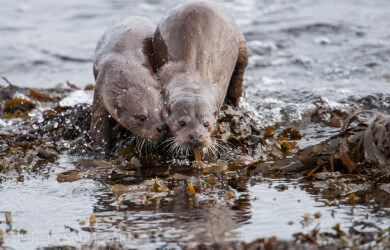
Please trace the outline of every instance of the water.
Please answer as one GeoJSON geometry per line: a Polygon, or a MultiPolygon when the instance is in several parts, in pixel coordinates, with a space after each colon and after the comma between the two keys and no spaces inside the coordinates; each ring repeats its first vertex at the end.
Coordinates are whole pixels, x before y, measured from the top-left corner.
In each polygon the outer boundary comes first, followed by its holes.
{"type": "MultiPolygon", "coordinates": [[[[12,232],[6,234],[4,238],[5,246],[9,246],[16,249],[28,249],[56,244],[56,245],[74,243],[78,241],[76,237],[87,239],[89,235],[81,231],[79,234],[72,233],[67,227],[75,228],[79,226],[78,219],[93,213],[93,205],[95,201],[94,195],[99,191],[100,185],[89,180],[71,183],[58,183],[55,174],[70,168],[75,167],[66,162],[70,159],[62,157],[59,161],[61,167],[53,168],[53,173],[49,178],[32,176],[23,182],[19,183],[16,181],[7,181],[0,185],[1,198],[0,207],[1,212],[8,211],[12,211],[12,229],[20,230],[22,229],[27,230],[26,234],[12,232]]],[[[2,230],[5,231],[10,228],[2,223],[2,230]]]]}
{"type": "MultiPolygon", "coordinates": [[[[287,189],[283,191],[278,190],[276,187],[281,184],[286,184],[286,180],[281,180],[272,182],[272,185],[262,184],[253,186],[249,190],[250,198],[257,200],[252,204],[251,211],[251,216],[247,224],[240,227],[237,231],[240,232],[241,237],[248,242],[257,238],[268,237],[271,235],[276,235],[280,238],[289,239],[293,233],[302,232],[308,233],[318,227],[323,231],[332,232],[332,228],[338,223],[345,229],[353,224],[353,222],[367,221],[366,215],[370,213],[368,208],[364,206],[355,206],[341,205],[337,207],[330,207],[325,205],[323,199],[318,195],[309,194],[297,183],[287,183],[287,189]],[[315,219],[315,213],[321,213],[320,218],[315,219]],[[309,219],[309,223],[303,223],[306,215],[309,219]]],[[[385,227],[389,224],[387,220],[383,218],[374,216],[371,220],[381,226],[385,227]]]]}
{"type": "MultiPolygon", "coordinates": [[[[112,242],[121,242],[124,246],[145,249],[160,247],[179,247],[194,241],[206,242],[240,240],[248,242],[264,237],[276,236],[280,239],[291,239],[294,233],[303,232],[307,233],[318,228],[327,232],[334,232],[333,228],[338,222],[344,231],[355,222],[372,222],[383,228],[389,227],[390,223],[380,212],[374,213],[369,207],[345,205],[327,206],[321,196],[308,193],[299,182],[282,179],[264,179],[252,186],[248,187],[246,191],[239,192],[233,209],[221,202],[207,205],[200,204],[193,207],[180,203],[185,201],[170,202],[162,195],[160,201],[152,199],[150,205],[139,200],[143,193],[138,185],[127,186],[134,191],[124,193],[123,201],[116,201],[109,193],[110,188],[93,181],[82,180],[71,183],[59,183],[54,179],[31,178],[22,183],[6,182],[1,185],[2,199],[0,211],[12,211],[13,219],[13,229],[27,229],[27,234],[8,233],[4,236],[5,246],[17,249],[29,249],[54,245],[70,245],[77,246],[95,241],[97,245],[112,242]],[[91,233],[82,229],[90,225],[89,218],[93,214],[97,217],[96,231],[91,233]],[[319,218],[315,218],[316,213],[320,214],[319,218]]],[[[7,226],[3,224],[0,228],[5,231],[7,226]]],[[[368,231],[372,229],[362,229],[368,231]]]]}
{"type": "MultiPolygon", "coordinates": [[[[390,91],[390,66],[388,62],[390,57],[390,33],[387,26],[390,20],[389,2],[385,0],[365,1],[343,1],[329,0],[325,1],[301,0],[292,2],[279,0],[263,1],[235,0],[237,1],[221,1],[232,13],[247,39],[250,53],[250,65],[246,74],[246,95],[253,105],[267,113],[277,113],[281,108],[289,107],[292,120],[301,119],[300,112],[319,96],[338,102],[350,96],[363,96],[380,93],[388,95],[390,91]],[[267,104],[272,105],[272,109],[263,109],[267,104]]],[[[37,3],[20,0],[4,3],[0,7],[1,20],[0,31],[2,35],[0,74],[9,78],[12,82],[21,86],[42,87],[53,87],[68,80],[82,87],[94,82],[92,68],[93,55],[97,40],[107,27],[130,15],[144,15],[158,23],[165,12],[182,1],[93,1],[69,2],[44,0],[37,3]]],[[[276,115],[269,117],[276,122],[281,119],[276,115]]]]}
{"type": "MultiPolygon", "coordinates": [[[[359,99],[372,95],[374,101],[372,108],[385,112],[389,112],[390,78],[390,0],[348,0],[344,1],[330,0],[323,1],[307,0],[288,1],[284,0],[226,0],[221,2],[230,10],[246,37],[250,56],[250,64],[245,76],[246,101],[250,107],[258,112],[259,118],[264,125],[286,120],[302,123],[308,110],[314,109],[313,102],[321,98],[332,106],[344,109],[359,105],[359,99]]],[[[123,1],[113,0],[56,1],[46,0],[32,2],[25,0],[6,1],[0,0],[0,74],[19,86],[38,87],[53,87],[68,80],[81,87],[93,82],[92,65],[93,55],[97,40],[107,27],[130,15],[142,15],[158,22],[166,11],[181,2],[176,0],[123,1]]],[[[364,206],[340,206],[332,209],[315,200],[317,196],[311,194],[302,189],[298,182],[269,180],[252,185],[244,192],[238,193],[243,209],[232,210],[222,205],[207,208],[175,210],[162,207],[145,207],[128,209],[127,214],[126,231],[102,224],[102,237],[119,237],[130,246],[146,248],[164,246],[176,247],[194,240],[211,241],[209,229],[215,219],[231,230],[216,237],[250,241],[260,237],[276,236],[285,239],[291,239],[292,234],[304,230],[309,231],[319,224],[322,229],[331,231],[336,222],[348,227],[353,221],[364,220],[367,213],[374,222],[385,227],[388,223],[364,206]],[[320,212],[322,217],[303,229],[299,222],[304,214],[309,213],[312,217],[314,212],[320,212]],[[273,187],[279,182],[288,186],[288,190],[280,192],[273,187]],[[217,218],[222,214],[226,215],[227,221],[217,218]],[[148,235],[151,230],[156,232],[157,237],[148,235]]],[[[26,240],[21,240],[21,235],[6,235],[5,245],[18,249],[50,245],[67,244],[79,246],[99,234],[90,234],[80,229],[79,219],[87,221],[92,213],[104,218],[125,216],[123,210],[116,210],[113,199],[105,190],[110,188],[97,182],[84,180],[71,183],[57,183],[54,174],[64,168],[53,167],[55,172],[50,174],[49,178],[31,177],[22,184],[8,181],[1,184],[0,217],[4,211],[12,211],[14,228],[27,230],[26,240]],[[71,232],[64,225],[78,229],[79,233],[71,232]],[[40,242],[33,237],[44,238],[40,242]]],[[[322,140],[337,131],[311,124],[303,131],[305,139],[310,138],[313,142],[300,145],[314,144],[319,141],[312,138],[319,132],[322,140]]],[[[71,104],[76,99],[91,103],[91,96],[79,91],[75,96],[62,101],[71,104]]],[[[72,168],[71,160],[65,157],[63,167],[72,168]]]]}

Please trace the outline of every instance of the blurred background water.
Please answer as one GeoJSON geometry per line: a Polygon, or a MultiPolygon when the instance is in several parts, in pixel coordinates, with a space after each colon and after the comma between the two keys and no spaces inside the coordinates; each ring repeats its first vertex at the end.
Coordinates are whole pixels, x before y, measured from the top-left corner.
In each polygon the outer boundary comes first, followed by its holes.
{"type": "MultiPolygon", "coordinates": [[[[291,120],[299,120],[302,110],[310,108],[314,99],[322,98],[334,104],[349,102],[348,98],[354,101],[368,95],[373,95],[384,101],[385,109],[389,106],[386,98],[390,92],[390,28],[390,2],[386,0],[348,0],[344,1],[332,0],[319,1],[311,0],[219,0],[230,10],[246,37],[250,54],[250,64],[246,73],[246,87],[247,101],[257,109],[263,112],[262,118],[270,122],[278,121],[278,114],[282,108],[288,111],[291,120]]],[[[6,76],[11,82],[20,86],[37,87],[53,87],[68,80],[81,87],[94,82],[92,71],[93,54],[97,42],[102,33],[111,25],[130,15],[147,16],[157,23],[167,11],[183,1],[173,0],[150,0],[146,1],[100,0],[67,1],[49,0],[34,1],[22,0],[8,1],[0,0],[0,75],[6,76]]]]}

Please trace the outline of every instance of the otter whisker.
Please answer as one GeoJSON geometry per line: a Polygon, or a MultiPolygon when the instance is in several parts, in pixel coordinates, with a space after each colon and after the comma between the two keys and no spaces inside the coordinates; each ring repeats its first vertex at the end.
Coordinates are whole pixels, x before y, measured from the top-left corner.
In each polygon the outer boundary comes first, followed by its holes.
{"type": "Polygon", "coordinates": [[[170,143],[165,146],[164,146],[163,150],[167,149],[168,147],[168,152],[170,152],[171,151],[173,146],[174,146],[175,142],[174,141],[170,143]]]}
{"type": "Polygon", "coordinates": [[[211,144],[210,146],[213,148],[214,152],[218,153],[219,152],[218,147],[218,143],[214,142],[216,143],[211,144]]]}
{"type": "Polygon", "coordinates": [[[180,154],[180,146],[179,144],[176,148],[175,152],[174,153],[175,157],[176,156],[180,154]]]}
{"type": "Polygon", "coordinates": [[[177,156],[180,155],[184,155],[188,157],[190,155],[191,151],[189,148],[184,145],[183,145],[175,138],[173,137],[166,140],[162,143],[159,145],[164,145],[163,150],[166,150],[168,154],[177,156]]]}
{"type": "Polygon", "coordinates": [[[144,140],[143,145],[142,143],[142,148],[144,145],[145,143],[145,156],[147,156],[148,142],[148,140],[144,140]]]}
{"type": "MultiPolygon", "coordinates": [[[[215,144],[216,148],[221,150],[225,152],[228,152],[228,148],[222,145],[223,144],[218,141],[220,141],[224,143],[226,143],[219,139],[217,140],[216,140],[214,144],[215,144]]],[[[228,144],[232,145],[231,143],[228,144]]]]}
{"type": "Polygon", "coordinates": [[[185,154],[187,158],[189,155],[189,151],[191,150],[187,147],[183,145],[183,156],[185,154]]]}
{"type": "Polygon", "coordinates": [[[146,156],[148,155],[148,151],[150,147],[150,141],[148,140],[146,140],[145,148],[145,152],[146,156]]]}
{"type": "Polygon", "coordinates": [[[167,153],[170,154],[172,150],[173,146],[173,143],[171,143],[167,145],[162,149],[166,150],[164,149],[168,148],[167,153]]]}
{"type": "Polygon", "coordinates": [[[185,155],[186,147],[183,145],[181,145],[181,149],[180,154],[185,155]]]}
{"type": "Polygon", "coordinates": [[[215,157],[217,156],[217,153],[218,151],[213,144],[210,144],[210,147],[209,147],[215,157]]]}
{"type": "Polygon", "coordinates": [[[235,146],[231,143],[227,141],[221,140],[223,139],[215,138],[215,141],[218,146],[219,144],[219,147],[224,149],[227,150],[226,147],[221,144],[226,144],[231,147],[233,147],[235,146]]]}
{"type": "Polygon", "coordinates": [[[155,150],[157,146],[157,142],[156,144],[155,142],[150,140],[151,144],[151,150],[155,150]]]}
{"type": "Polygon", "coordinates": [[[177,146],[178,148],[178,143],[175,139],[175,142],[174,140],[169,150],[168,151],[169,154],[171,154],[176,151],[177,146]]]}
{"type": "Polygon", "coordinates": [[[163,151],[164,150],[169,147],[173,147],[171,146],[176,142],[176,138],[172,137],[173,138],[170,138],[161,143],[161,145],[166,145],[163,147],[163,151]]]}
{"type": "Polygon", "coordinates": [[[217,154],[217,151],[213,144],[209,144],[211,145],[208,145],[207,150],[210,154],[210,151],[212,155],[213,154],[216,158],[217,154]]]}
{"type": "Polygon", "coordinates": [[[181,153],[182,155],[183,150],[183,146],[178,143],[178,147],[176,152],[176,156],[180,155],[181,153]]]}
{"type": "Polygon", "coordinates": [[[139,153],[139,157],[143,156],[142,155],[142,149],[144,145],[145,141],[144,139],[141,139],[141,142],[139,144],[139,148],[138,149],[139,153]]]}
{"type": "Polygon", "coordinates": [[[164,144],[174,141],[176,141],[176,138],[174,137],[172,137],[165,140],[165,141],[160,144],[164,144]]]}
{"type": "Polygon", "coordinates": [[[138,151],[139,151],[140,143],[140,138],[138,137],[135,138],[135,142],[137,150],[138,151]]]}
{"type": "Polygon", "coordinates": [[[152,152],[155,148],[155,143],[153,141],[149,140],[148,139],[149,150],[150,148],[150,153],[152,153],[152,152]]]}
{"type": "Polygon", "coordinates": [[[215,157],[217,157],[217,154],[213,146],[211,144],[209,148],[208,148],[211,152],[211,154],[215,157]]]}
{"type": "Polygon", "coordinates": [[[142,155],[142,150],[144,146],[146,139],[145,139],[141,137],[136,137],[136,150],[138,151],[139,155],[140,158],[142,155]]]}
{"type": "Polygon", "coordinates": [[[132,143],[132,140],[130,139],[134,139],[135,136],[131,135],[123,141],[122,144],[123,145],[126,143],[130,140],[130,143],[132,143]]]}
{"type": "Polygon", "coordinates": [[[147,139],[146,142],[146,148],[145,152],[146,150],[146,155],[148,155],[148,151],[150,151],[151,154],[152,150],[152,145],[153,145],[151,140],[147,139]]]}

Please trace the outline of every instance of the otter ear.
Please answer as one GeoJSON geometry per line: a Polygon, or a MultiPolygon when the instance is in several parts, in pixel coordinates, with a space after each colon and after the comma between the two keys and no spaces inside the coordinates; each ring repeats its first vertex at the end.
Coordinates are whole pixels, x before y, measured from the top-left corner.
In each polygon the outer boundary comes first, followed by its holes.
{"type": "Polygon", "coordinates": [[[214,114],[215,118],[217,118],[219,114],[219,112],[217,108],[214,109],[214,114]]]}
{"type": "Polygon", "coordinates": [[[167,106],[166,104],[162,111],[163,115],[164,118],[170,116],[172,113],[173,106],[172,104],[168,104],[167,106]]]}

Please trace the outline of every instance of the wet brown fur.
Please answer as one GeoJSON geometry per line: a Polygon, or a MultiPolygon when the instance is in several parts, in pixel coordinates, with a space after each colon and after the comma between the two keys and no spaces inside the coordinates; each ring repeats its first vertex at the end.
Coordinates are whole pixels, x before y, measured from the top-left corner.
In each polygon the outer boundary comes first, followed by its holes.
{"type": "Polygon", "coordinates": [[[164,118],[170,130],[179,143],[188,148],[203,148],[208,146],[212,141],[211,137],[215,129],[218,112],[225,99],[237,107],[243,92],[243,77],[248,61],[245,39],[228,11],[216,3],[205,1],[196,1],[181,5],[168,13],[159,24],[155,33],[153,41],[159,80],[163,88],[163,97],[166,104],[163,110],[164,118]]]}
{"type": "Polygon", "coordinates": [[[164,124],[161,114],[162,102],[159,83],[156,78],[154,72],[154,60],[152,38],[156,26],[151,20],[141,17],[129,17],[106,31],[99,41],[95,51],[94,72],[96,83],[92,108],[92,113],[90,129],[90,134],[93,141],[96,145],[107,147],[112,137],[111,132],[114,125],[118,122],[135,135],[151,141],[161,141],[163,137],[163,133],[159,132],[164,124]],[[142,121],[144,116],[145,121],[142,121]]]}

